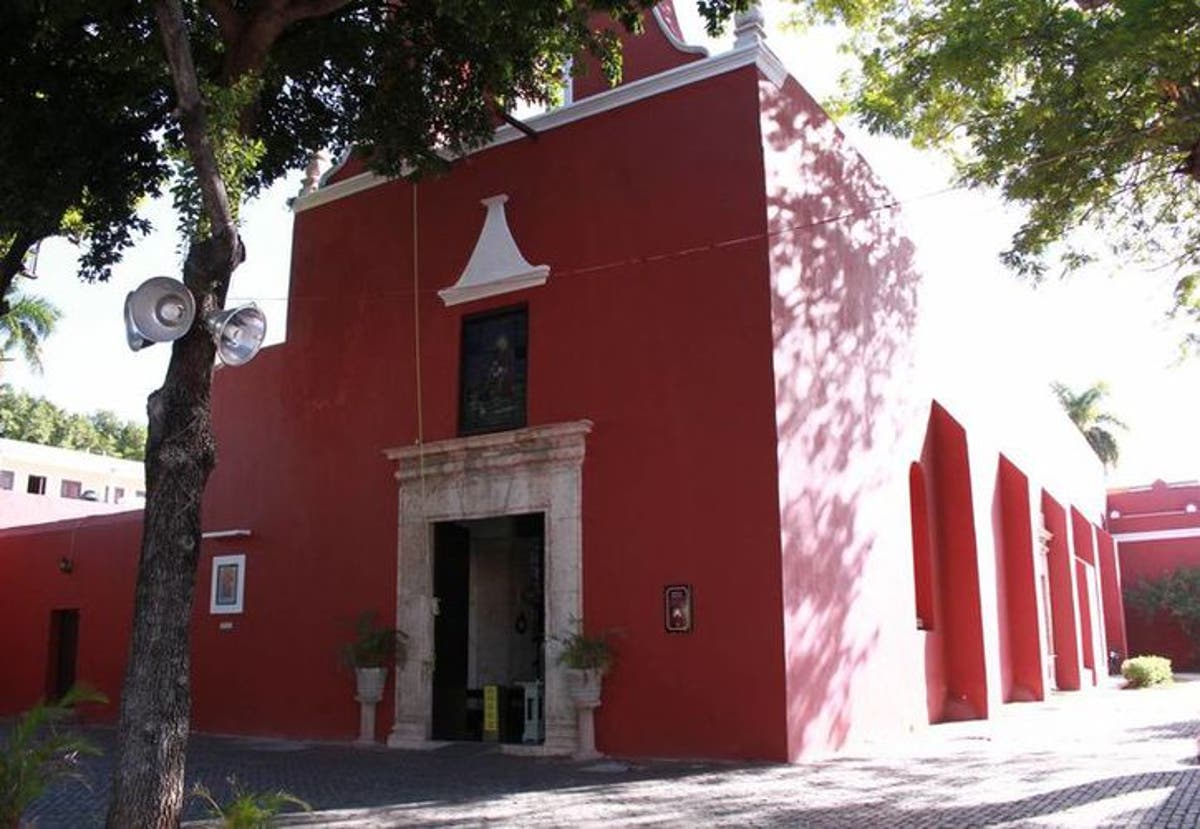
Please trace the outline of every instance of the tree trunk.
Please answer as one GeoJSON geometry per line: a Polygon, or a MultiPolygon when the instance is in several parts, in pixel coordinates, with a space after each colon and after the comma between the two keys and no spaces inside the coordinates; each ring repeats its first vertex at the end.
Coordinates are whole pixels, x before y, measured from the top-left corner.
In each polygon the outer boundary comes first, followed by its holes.
{"type": "Polygon", "coordinates": [[[226,240],[211,239],[192,245],[185,267],[185,282],[197,298],[197,324],[175,344],[165,382],[148,400],[149,426],[146,457],[147,498],[135,601],[132,639],[121,702],[112,796],[107,822],[109,827],[177,827],[184,799],[184,765],[190,714],[189,626],[201,540],[201,497],[215,460],[215,445],[211,431],[210,396],[215,347],[202,322],[204,314],[221,308],[237,254],[230,257],[226,240]]]}
{"type": "Polygon", "coordinates": [[[130,651],[122,693],[112,794],[107,824],[114,829],[144,829],[178,826],[183,803],[185,759],[190,715],[190,621],[201,538],[201,500],[208,476],[215,463],[215,447],[211,429],[211,383],[216,349],[202,321],[206,315],[222,308],[232,271],[245,258],[209,135],[181,0],[156,0],[155,11],[176,90],[179,124],[201,191],[202,210],[214,232],[210,238],[192,244],[184,267],[184,280],[196,299],[197,318],[189,333],[175,342],[164,385],[148,399],[149,424],[145,467],[147,490],[130,651]]]}

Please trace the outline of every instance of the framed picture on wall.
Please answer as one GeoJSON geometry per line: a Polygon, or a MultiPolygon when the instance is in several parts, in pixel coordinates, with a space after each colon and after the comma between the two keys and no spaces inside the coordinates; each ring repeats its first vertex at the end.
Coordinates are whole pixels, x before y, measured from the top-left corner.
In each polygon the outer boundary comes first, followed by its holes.
{"type": "Polygon", "coordinates": [[[212,564],[210,602],[210,614],[238,614],[243,612],[245,572],[245,554],[233,554],[213,557],[212,564]]]}
{"type": "Polygon", "coordinates": [[[682,585],[678,584],[664,587],[664,607],[665,615],[664,622],[666,631],[672,633],[682,633],[691,632],[693,625],[692,589],[690,585],[682,585]]]}
{"type": "Polygon", "coordinates": [[[526,425],[528,313],[525,305],[466,317],[463,321],[460,366],[459,433],[465,435],[520,428],[526,425]]]}

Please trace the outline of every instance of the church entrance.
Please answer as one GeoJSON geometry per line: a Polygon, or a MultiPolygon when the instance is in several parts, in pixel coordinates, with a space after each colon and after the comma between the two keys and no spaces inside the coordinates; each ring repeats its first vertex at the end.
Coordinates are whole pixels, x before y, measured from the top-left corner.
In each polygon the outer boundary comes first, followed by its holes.
{"type": "Polygon", "coordinates": [[[579,748],[577,714],[568,690],[567,669],[557,661],[558,644],[582,618],[583,546],[582,465],[590,421],[581,420],[457,438],[387,450],[388,457],[397,461],[399,508],[397,579],[397,626],[408,634],[408,658],[398,667],[395,686],[395,720],[387,744],[402,748],[424,748],[448,739],[495,739],[504,752],[543,755],[575,753],[579,748]],[[527,743],[525,722],[540,716],[541,724],[527,743]],[[519,740],[515,712],[524,702],[519,740]]]}
{"type": "Polygon", "coordinates": [[[545,675],[544,574],[545,521],[542,513],[434,523],[433,539],[433,592],[435,605],[432,691],[431,738],[435,740],[469,740],[533,745],[542,743],[545,675]]]}

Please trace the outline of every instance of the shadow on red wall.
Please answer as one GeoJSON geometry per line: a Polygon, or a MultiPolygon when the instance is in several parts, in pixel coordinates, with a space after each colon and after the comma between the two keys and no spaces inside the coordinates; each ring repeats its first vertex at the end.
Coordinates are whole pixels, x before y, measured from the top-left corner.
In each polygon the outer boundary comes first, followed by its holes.
{"type": "Polygon", "coordinates": [[[841,747],[852,727],[884,734],[903,728],[916,714],[906,696],[898,694],[864,705],[865,687],[912,669],[896,645],[901,635],[884,629],[899,625],[907,632],[915,622],[910,591],[876,591],[870,585],[904,579],[910,561],[892,556],[905,550],[910,534],[903,506],[904,474],[909,458],[900,451],[902,436],[912,431],[909,371],[919,277],[912,264],[913,249],[887,205],[893,200],[811,97],[790,77],[780,89],[760,81],[772,290],[776,418],[778,441],[788,715],[789,757],[841,747]],[[884,524],[878,516],[896,517],[896,525],[884,524]]]}

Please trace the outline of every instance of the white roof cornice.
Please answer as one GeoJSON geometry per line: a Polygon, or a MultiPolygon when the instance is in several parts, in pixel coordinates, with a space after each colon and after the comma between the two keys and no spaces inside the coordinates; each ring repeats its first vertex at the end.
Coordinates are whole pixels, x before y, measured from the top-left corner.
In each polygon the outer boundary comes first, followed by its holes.
{"type": "Polygon", "coordinates": [[[1200,538],[1200,527],[1193,527],[1150,531],[1132,532],[1112,534],[1113,539],[1119,543],[1124,543],[1200,538]]]}
{"type": "MultiPolygon", "coordinates": [[[[782,85],[788,74],[780,59],[763,43],[756,43],[687,64],[598,93],[571,104],[528,119],[527,125],[538,132],[546,132],[624,106],[748,66],[755,66],[761,74],[777,87],[782,85]]],[[[363,172],[296,198],[293,203],[293,211],[301,212],[386,183],[391,179],[372,172],[363,172]]],[[[474,151],[478,152],[525,138],[524,133],[511,126],[505,125],[497,129],[490,142],[474,151]]]]}

